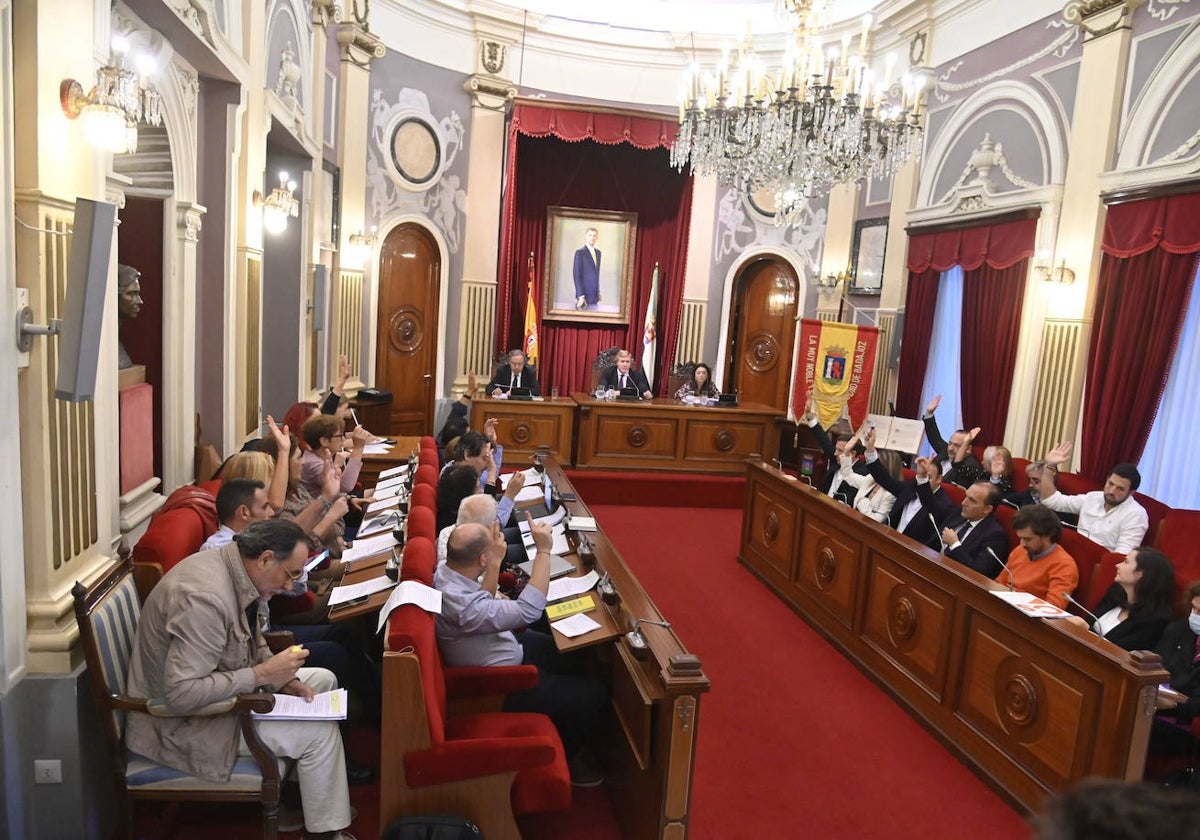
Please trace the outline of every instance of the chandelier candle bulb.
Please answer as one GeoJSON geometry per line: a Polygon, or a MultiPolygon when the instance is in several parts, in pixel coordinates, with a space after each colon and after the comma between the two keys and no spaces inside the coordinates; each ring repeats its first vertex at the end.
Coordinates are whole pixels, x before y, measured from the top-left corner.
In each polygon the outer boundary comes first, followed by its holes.
{"type": "Polygon", "coordinates": [[[859,42],[859,54],[865,57],[866,51],[866,46],[870,27],[873,21],[873,17],[869,14],[865,14],[862,18],[862,30],[859,42]]]}

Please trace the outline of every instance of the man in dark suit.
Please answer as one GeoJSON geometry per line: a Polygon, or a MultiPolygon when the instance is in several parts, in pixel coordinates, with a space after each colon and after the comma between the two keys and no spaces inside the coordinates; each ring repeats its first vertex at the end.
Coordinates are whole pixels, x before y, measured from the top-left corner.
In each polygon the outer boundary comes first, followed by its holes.
{"type": "Polygon", "coordinates": [[[597,229],[589,226],[585,233],[585,245],[575,251],[573,265],[573,276],[576,299],[576,309],[594,309],[601,299],[599,288],[599,277],[602,252],[595,245],[598,235],[597,229]]]}
{"type": "Polygon", "coordinates": [[[540,396],[540,385],[532,369],[527,366],[527,360],[523,351],[519,349],[514,349],[508,352],[508,364],[497,369],[493,377],[486,387],[486,393],[495,398],[506,398],[512,388],[524,388],[529,390],[531,396],[540,396]]]}
{"type": "Polygon", "coordinates": [[[601,388],[607,391],[618,391],[627,387],[636,388],[640,396],[644,399],[651,399],[653,395],[643,371],[631,369],[633,356],[626,350],[621,350],[617,353],[615,366],[608,369],[602,376],[599,384],[601,388]]]}
{"type": "Polygon", "coordinates": [[[889,526],[909,537],[940,552],[941,546],[932,516],[934,512],[925,504],[942,505],[944,496],[941,489],[941,473],[936,463],[924,458],[917,458],[915,462],[915,478],[899,481],[890,475],[878,457],[875,447],[875,429],[870,427],[863,439],[866,446],[865,458],[870,474],[878,484],[895,496],[896,500],[889,515],[889,526]],[[918,490],[924,484],[929,484],[924,500],[918,490]]]}
{"type": "MultiPolygon", "coordinates": [[[[845,449],[846,438],[833,443],[827,430],[820,425],[811,398],[807,410],[801,421],[810,427],[816,441],[826,458],[827,464],[824,478],[819,488],[820,492],[853,507],[857,488],[848,482],[839,479],[839,457],[845,449]]],[[[860,475],[870,474],[865,462],[858,458],[853,465],[853,471],[860,475]]]]}
{"type": "Polygon", "coordinates": [[[982,467],[970,448],[973,441],[980,431],[978,427],[973,428],[970,432],[960,429],[953,433],[948,443],[941,437],[934,414],[941,401],[941,394],[933,398],[927,407],[923,418],[928,442],[935,451],[935,461],[940,468],[943,479],[965,488],[986,476],[982,467]]]}
{"type": "Polygon", "coordinates": [[[940,538],[945,545],[944,553],[966,566],[990,578],[995,578],[1003,570],[999,558],[1007,556],[1009,546],[1005,529],[992,513],[1001,500],[1000,489],[988,481],[979,481],[967,488],[960,509],[956,511],[945,493],[938,494],[941,500],[936,500],[932,497],[929,484],[918,486],[918,493],[923,496],[923,503],[934,511],[934,517],[942,527],[940,538]]]}

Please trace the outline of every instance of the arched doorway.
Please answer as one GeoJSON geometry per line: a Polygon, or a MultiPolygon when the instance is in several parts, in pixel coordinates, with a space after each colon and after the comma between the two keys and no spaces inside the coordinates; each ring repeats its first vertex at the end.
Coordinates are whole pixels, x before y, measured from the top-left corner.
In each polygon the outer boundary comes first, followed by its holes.
{"type": "Polygon", "coordinates": [[[786,411],[790,381],[790,369],[794,346],[799,284],[795,271],[788,263],[777,257],[767,256],[747,262],[735,278],[724,375],[724,391],[737,390],[740,401],[767,404],[781,411],[786,411]]]}
{"type": "Polygon", "coordinates": [[[381,248],[379,270],[379,298],[377,322],[376,384],[393,395],[388,433],[398,435],[421,435],[430,433],[433,425],[434,390],[439,316],[441,254],[432,236],[421,225],[406,223],[391,229],[381,248]]]}

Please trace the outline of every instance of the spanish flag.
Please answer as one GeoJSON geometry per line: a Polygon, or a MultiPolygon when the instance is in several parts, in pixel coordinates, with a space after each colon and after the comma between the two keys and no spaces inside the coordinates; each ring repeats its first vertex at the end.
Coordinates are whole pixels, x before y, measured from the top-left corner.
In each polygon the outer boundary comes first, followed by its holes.
{"type": "Polygon", "coordinates": [[[824,428],[829,428],[840,418],[844,407],[848,408],[852,427],[856,429],[862,425],[869,410],[869,401],[879,330],[875,327],[803,318],[801,329],[801,345],[793,391],[793,412],[797,417],[802,414],[809,395],[814,396],[818,420],[824,428]]]}
{"type": "Polygon", "coordinates": [[[528,260],[528,272],[527,295],[524,326],[524,350],[529,364],[536,366],[539,354],[538,326],[538,320],[536,304],[534,296],[534,257],[531,251],[528,260]]]}

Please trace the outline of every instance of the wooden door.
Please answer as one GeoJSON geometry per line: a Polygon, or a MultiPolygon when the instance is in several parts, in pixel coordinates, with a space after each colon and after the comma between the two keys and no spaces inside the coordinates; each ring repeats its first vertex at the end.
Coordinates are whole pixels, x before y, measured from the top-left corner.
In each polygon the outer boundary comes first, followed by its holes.
{"type": "Polygon", "coordinates": [[[432,237],[419,225],[405,224],[392,229],[381,248],[379,271],[379,290],[376,371],[376,386],[393,394],[388,435],[432,435],[440,291],[440,252],[432,237]]]}
{"type": "Polygon", "coordinates": [[[733,299],[733,315],[730,320],[723,391],[738,390],[740,401],[767,404],[782,412],[786,410],[791,379],[791,364],[795,339],[798,291],[798,280],[790,265],[776,258],[764,258],[750,263],[742,269],[735,283],[733,299]]]}

